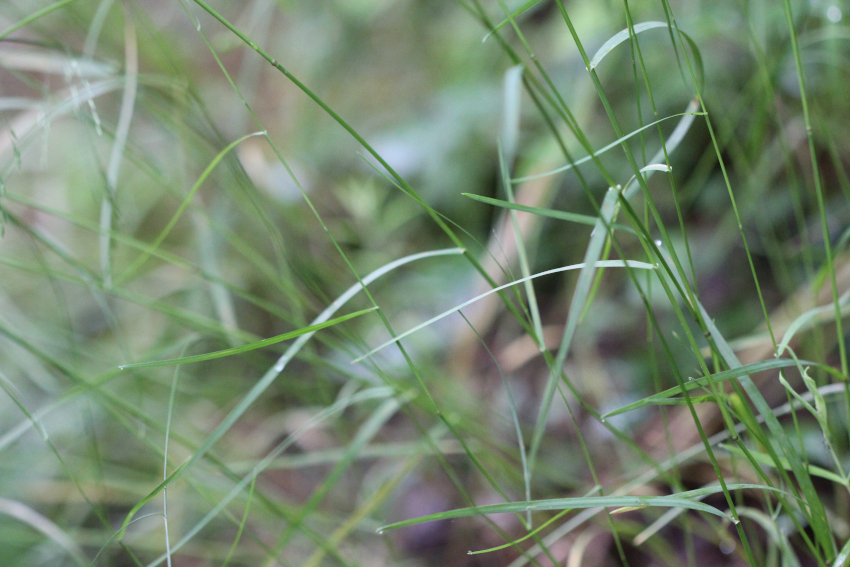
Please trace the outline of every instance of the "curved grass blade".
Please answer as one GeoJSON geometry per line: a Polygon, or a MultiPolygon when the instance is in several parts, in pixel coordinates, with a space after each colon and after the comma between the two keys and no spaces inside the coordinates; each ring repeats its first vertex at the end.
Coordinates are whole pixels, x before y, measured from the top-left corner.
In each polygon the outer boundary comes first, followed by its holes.
{"type": "MultiPolygon", "coordinates": [[[[89,567],[94,567],[99,557],[107,548],[112,541],[117,539],[121,533],[116,532],[111,535],[98,551],[92,561],[89,565],[89,567]]],[[[134,519],[129,523],[132,524],[141,521],[145,519],[162,515],[163,514],[157,513],[151,513],[134,519]]]]}
{"type": "Polygon", "coordinates": [[[179,365],[198,362],[226,357],[261,348],[323,329],[376,310],[378,307],[371,307],[324,322],[241,346],[204,354],[165,360],[126,364],[118,367],[122,370],[127,369],[179,365]]]}
{"type": "MultiPolygon", "coordinates": [[[[663,147],[659,149],[649,162],[656,163],[666,159],[680,144],[689,130],[698,114],[699,100],[695,98],[690,101],[677,125],[665,142],[663,147]]],[[[631,182],[626,185],[623,194],[624,199],[629,200],[640,189],[640,185],[636,177],[631,182]]],[[[650,169],[643,178],[647,180],[655,173],[650,169]]]]}
{"type": "MultiPolygon", "coordinates": [[[[695,499],[722,492],[722,487],[717,485],[665,496],[613,496],[566,498],[490,505],[452,510],[393,523],[378,529],[378,534],[388,530],[433,521],[483,515],[488,514],[546,510],[570,510],[601,507],[605,508],[630,506],[641,507],[671,507],[691,509],[704,512],[733,521],[729,515],[714,507],[695,501],[695,499]]],[[[792,496],[785,491],[765,485],[755,484],[728,484],[728,490],[762,490],[792,496]]]]}
{"type": "Polygon", "coordinates": [[[0,40],[2,40],[15,31],[35,21],[48,14],[76,1],[77,0],[61,0],[40,10],[36,11],[17,22],[2,32],[0,32],[0,40]]]}
{"type": "MultiPolygon", "coordinates": [[[[157,249],[162,243],[177,223],[195,195],[203,183],[225,156],[239,144],[251,137],[265,135],[265,132],[253,132],[242,137],[230,143],[216,155],[200,176],[180,205],[168,223],[163,229],[152,244],[150,249],[157,249]]],[[[135,262],[124,271],[119,279],[119,284],[124,282],[136,272],[151,256],[151,252],[145,252],[137,258],[135,262]]]]}
{"type": "Polygon", "coordinates": [[[685,498],[680,498],[668,496],[660,497],[634,496],[607,496],[609,497],[571,498],[501,504],[459,509],[438,513],[393,523],[379,528],[378,533],[393,529],[434,521],[500,513],[515,513],[528,511],[553,510],[572,510],[589,508],[633,506],[678,507],[700,511],[715,515],[731,521],[730,517],[716,508],[685,498]]]}
{"type": "Polygon", "coordinates": [[[698,115],[704,115],[704,113],[692,113],[686,112],[668,116],[648,124],[621,137],[593,153],[564,166],[542,173],[512,179],[512,183],[518,183],[538,179],[572,169],[576,166],[589,161],[614,148],[621,146],[625,141],[658,124],[665,121],[676,117],[685,116],[689,114],[698,115]]]}
{"type": "Polygon", "coordinates": [[[665,164],[651,164],[639,169],[640,173],[643,173],[651,171],[659,171],[668,172],[673,171],[671,167],[665,164]]]}
{"type": "MultiPolygon", "coordinates": [[[[476,201],[500,207],[538,215],[565,221],[592,226],[596,224],[598,217],[563,211],[528,206],[488,197],[467,193],[461,193],[461,195],[476,201]]],[[[633,234],[637,234],[631,227],[617,223],[612,223],[612,229],[619,230],[633,234]]]]}
{"type": "MultiPolygon", "coordinates": [[[[711,375],[712,381],[716,383],[727,381],[740,376],[764,371],[797,366],[798,362],[792,359],[776,359],[763,361],[716,373],[711,375]]],[[[663,404],[665,400],[682,392],[680,385],[669,389],[609,412],[601,417],[606,418],[624,413],[650,405],[663,404]]],[[[842,379],[846,379],[835,369],[826,365],[810,361],[799,361],[800,365],[813,366],[831,373],[842,379]]],[[[685,389],[689,391],[708,386],[708,377],[704,376],[687,382],[685,389]]]]}
{"type": "MultiPolygon", "coordinates": [[[[488,291],[473,298],[425,322],[420,324],[373,349],[352,361],[352,363],[358,363],[386,347],[391,345],[421,329],[487,296],[528,280],[559,272],[581,269],[585,267],[584,263],[572,265],[558,268],[538,273],[525,278],[521,278],[488,291]]],[[[655,265],[637,261],[609,260],[596,262],[597,267],[630,267],[636,269],[656,269],[655,265]]]]}
{"type": "MultiPolygon", "coordinates": [[[[610,38],[604,43],[590,60],[590,69],[596,68],[604,57],[617,46],[622,43],[629,40],[631,36],[629,28],[626,28],[610,38]]],[[[661,27],[668,28],[667,22],[651,21],[633,25],[633,31],[635,35],[647,30],[661,27]]]]}
{"type": "MultiPolygon", "coordinates": [[[[630,39],[631,35],[631,30],[626,28],[613,36],[603,44],[590,61],[588,70],[591,71],[595,69],[604,57],[620,44],[630,39]]],[[[697,70],[699,90],[703,91],[704,81],[704,66],[702,60],[701,54],[694,40],[687,34],[678,29],[676,30],[687,41],[690,46],[694,56],[697,70]]],[[[662,27],[670,29],[667,22],[651,21],[633,25],[632,30],[635,35],[648,30],[662,27]]]]}
{"type": "MultiPolygon", "coordinates": [[[[665,164],[660,164],[654,163],[644,167],[639,170],[639,173],[644,176],[644,179],[648,179],[655,171],[660,171],[668,173],[672,171],[671,167],[665,164]]],[[[632,184],[637,182],[637,178],[633,175],[629,180],[626,185],[627,187],[632,184]]]]}
{"type": "Polygon", "coordinates": [[[507,548],[532,537],[548,526],[550,525],[571,511],[570,509],[565,509],[560,512],[540,526],[524,536],[520,538],[499,546],[482,550],[474,551],[469,551],[468,555],[480,554],[487,553],[507,548]]]}
{"type": "MultiPolygon", "coordinates": [[[[781,356],[796,333],[802,329],[807,329],[819,324],[829,322],[835,320],[836,314],[835,304],[830,304],[811,309],[802,314],[794,320],[785,332],[780,342],[777,346],[777,355],[781,356]]],[[[838,312],[842,315],[846,314],[844,308],[850,299],[850,293],[845,293],[839,299],[838,303],[841,308],[838,312]]]]}
{"type": "Polygon", "coordinates": [[[174,471],[161,483],[146,496],[137,503],[128,513],[118,532],[118,538],[122,539],[126,529],[132,521],[136,513],[146,504],[163,490],[169,484],[179,477],[190,461],[186,461],[174,471]]]}

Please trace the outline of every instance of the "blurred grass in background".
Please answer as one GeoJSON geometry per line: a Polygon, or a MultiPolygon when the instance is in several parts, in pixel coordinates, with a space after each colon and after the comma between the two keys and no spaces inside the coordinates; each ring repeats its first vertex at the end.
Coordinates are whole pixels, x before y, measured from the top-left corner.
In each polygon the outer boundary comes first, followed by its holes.
{"type": "Polygon", "coordinates": [[[198,3],[177,0],[12,2],[0,6],[0,208],[2,215],[0,302],[0,565],[40,565],[845,565],[850,551],[847,366],[842,323],[850,281],[848,257],[848,4],[828,1],[613,2],[364,0],[212,2],[210,7],[278,65],[277,69],[198,3]],[[745,385],[713,385],[706,379],[672,407],[639,401],[691,378],[761,362],[751,370],[771,414],[745,385]],[[392,338],[505,282],[588,259],[590,267],[534,278],[533,297],[522,283],[467,306],[355,364],[349,363],[392,338]],[[392,522],[486,504],[503,513],[423,523],[375,533],[392,522]],[[630,138],[567,172],[536,177],[620,140],[610,115],[630,138]],[[589,74],[568,24],[590,58],[613,36],[630,28],[589,74]],[[227,350],[234,355],[160,366],[118,367],[227,350]],[[645,261],[659,269],[593,268],[593,259],[645,261]],[[546,217],[468,198],[462,192],[550,211],[546,217]],[[624,148],[656,174],[639,184],[624,148]],[[637,410],[603,419],[602,415],[634,402],[637,410]],[[551,218],[565,211],[582,216],[583,224],[551,218]],[[531,516],[525,499],[546,501],[531,516]],[[502,545],[532,535],[488,554],[466,553],[502,545]]]}

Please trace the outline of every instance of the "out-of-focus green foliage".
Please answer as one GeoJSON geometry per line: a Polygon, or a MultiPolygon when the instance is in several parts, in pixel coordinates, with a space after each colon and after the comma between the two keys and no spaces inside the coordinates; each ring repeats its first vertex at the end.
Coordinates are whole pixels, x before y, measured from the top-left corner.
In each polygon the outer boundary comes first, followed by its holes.
{"type": "Polygon", "coordinates": [[[431,0],[208,1],[10,0],[0,6],[0,555],[0,565],[739,565],[843,565],[850,550],[847,367],[842,324],[850,282],[848,255],[848,5],[823,0],[684,2],[431,0]],[[396,341],[396,336],[499,286],[506,287],[396,341]],[[378,528],[428,515],[437,521],[377,532],[378,528]],[[180,365],[133,364],[185,358],[180,365]]]}

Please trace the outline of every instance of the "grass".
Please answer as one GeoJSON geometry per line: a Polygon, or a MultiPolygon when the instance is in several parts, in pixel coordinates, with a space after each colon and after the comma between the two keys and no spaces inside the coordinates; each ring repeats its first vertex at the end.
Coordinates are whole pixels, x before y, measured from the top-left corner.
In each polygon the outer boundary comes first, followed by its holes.
{"type": "Polygon", "coordinates": [[[148,3],[66,0],[54,3],[7,2],[0,11],[0,162],[2,226],[0,304],[0,452],[0,562],[4,565],[659,565],[844,566],[850,564],[850,392],[842,317],[847,313],[850,181],[847,175],[846,17],[838,3],[493,1],[278,3],[262,0],[236,5],[201,0],[148,3]]]}

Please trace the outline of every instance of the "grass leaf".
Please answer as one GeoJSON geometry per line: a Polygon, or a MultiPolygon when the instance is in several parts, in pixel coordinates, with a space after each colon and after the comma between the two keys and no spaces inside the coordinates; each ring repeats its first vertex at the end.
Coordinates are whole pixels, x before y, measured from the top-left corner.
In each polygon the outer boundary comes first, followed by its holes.
{"type": "Polygon", "coordinates": [[[205,361],[239,354],[271,345],[336,325],[343,322],[368,313],[375,311],[377,307],[372,307],[317,324],[241,346],[208,353],[166,360],[153,361],[127,364],[119,366],[120,370],[179,365],[205,361]]]}

